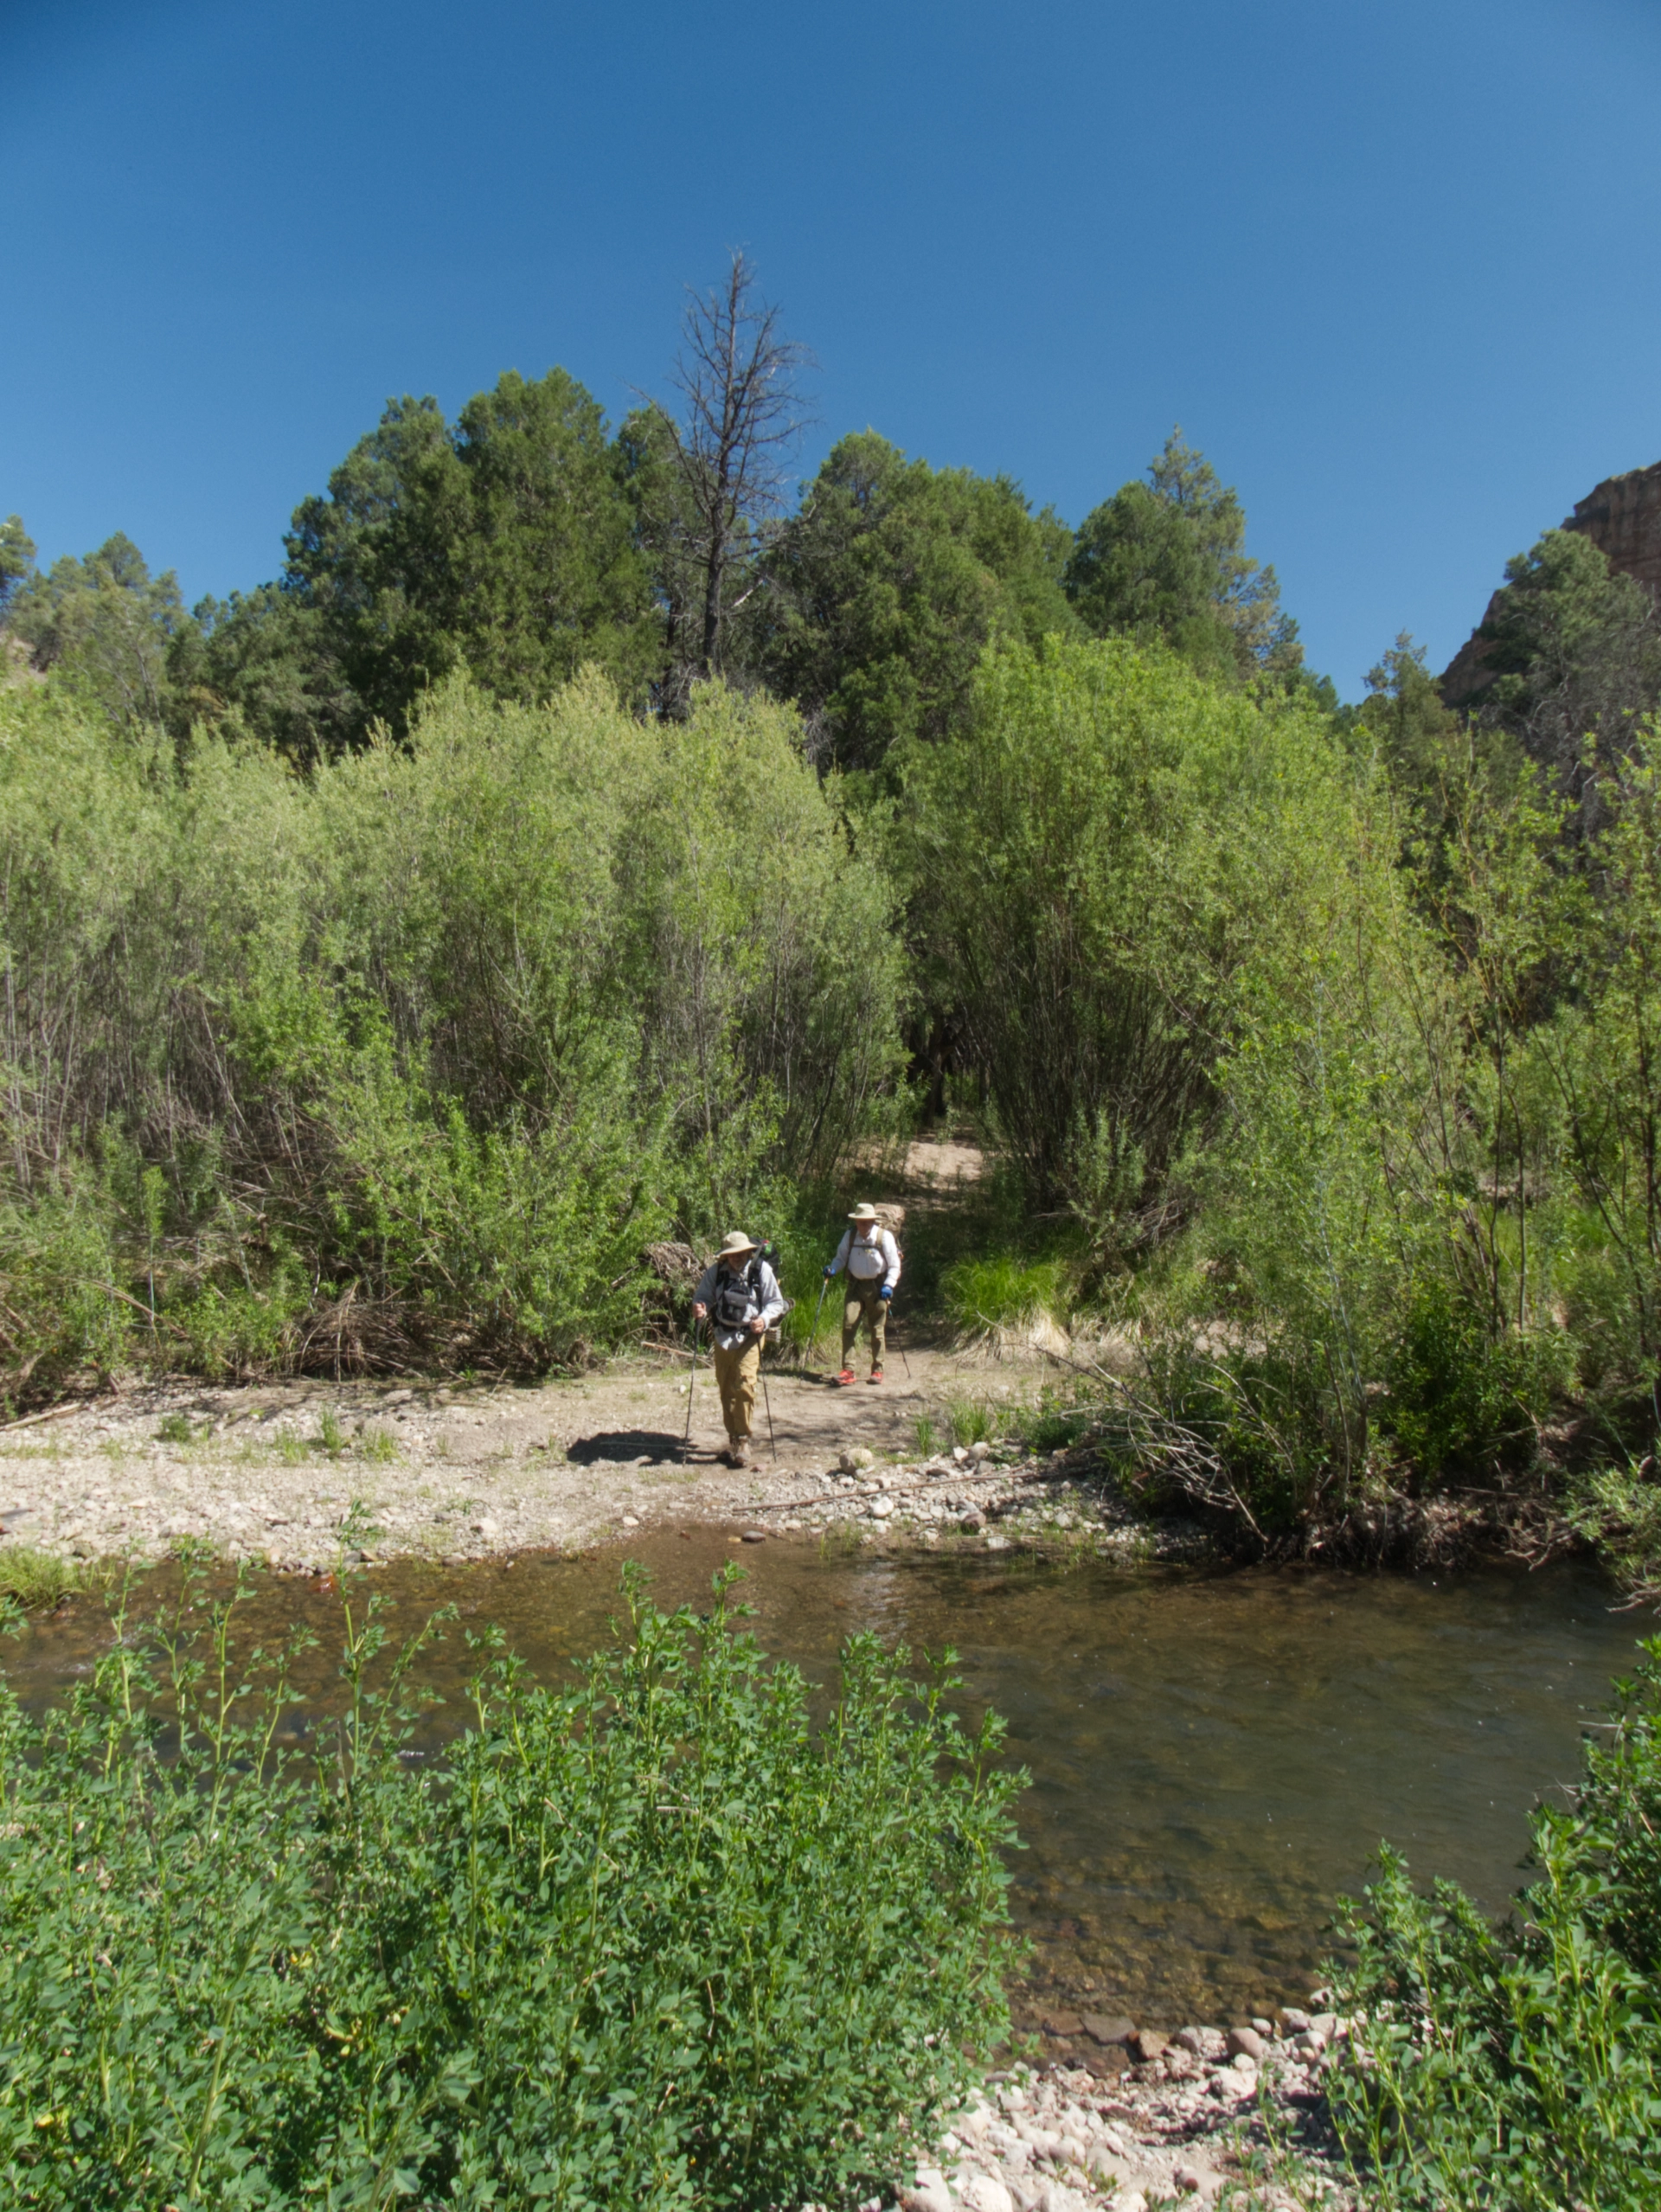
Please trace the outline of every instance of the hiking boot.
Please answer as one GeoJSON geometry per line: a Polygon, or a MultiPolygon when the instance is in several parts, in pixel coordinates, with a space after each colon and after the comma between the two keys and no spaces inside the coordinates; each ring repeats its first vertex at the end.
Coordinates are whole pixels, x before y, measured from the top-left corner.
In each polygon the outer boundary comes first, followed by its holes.
{"type": "Polygon", "coordinates": [[[847,1387],[852,1385],[856,1380],[855,1375],[851,1369],[844,1367],[837,1376],[837,1383],[838,1387],[847,1387]]]}
{"type": "Polygon", "coordinates": [[[868,1380],[870,1384],[881,1384],[883,1380],[883,1369],[879,1366],[873,1368],[868,1380]]]}

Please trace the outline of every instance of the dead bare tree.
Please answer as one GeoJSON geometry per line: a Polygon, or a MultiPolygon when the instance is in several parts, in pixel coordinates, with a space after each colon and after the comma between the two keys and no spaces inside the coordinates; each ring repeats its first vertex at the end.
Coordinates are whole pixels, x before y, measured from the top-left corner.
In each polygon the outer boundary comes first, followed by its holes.
{"type": "Polygon", "coordinates": [[[695,672],[706,676],[722,673],[724,629],[734,580],[747,542],[767,515],[780,506],[786,455],[805,423],[797,379],[812,362],[808,349],[779,333],[778,310],[759,296],[754,268],[741,251],[734,251],[724,285],[689,299],[672,381],[683,400],[683,420],[670,426],[702,597],[702,622],[695,672]]]}

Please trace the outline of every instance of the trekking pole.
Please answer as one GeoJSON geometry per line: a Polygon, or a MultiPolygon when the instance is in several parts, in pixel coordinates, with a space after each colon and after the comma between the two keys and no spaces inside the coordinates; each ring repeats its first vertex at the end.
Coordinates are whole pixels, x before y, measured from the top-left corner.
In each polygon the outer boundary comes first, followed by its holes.
{"type": "Polygon", "coordinates": [[[823,1279],[808,1349],[808,1365],[811,1366],[816,1356],[817,1334],[823,1307],[830,1279],[827,1276],[823,1279]]]}
{"type": "MultiPolygon", "coordinates": [[[[902,1344],[899,1344],[896,1339],[896,1348],[900,1350],[907,1380],[911,1381],[911,1372],[907,1357],[902,1344]]],[[[894,1319],[892,1296],[888,1302],[888,1321],[891,1328],[894,1319]]]]}
{"type": "Polygon", "coordinates": [[[692,1357],[688,1388],[688,1406],[686,1424],[683,1449],[683,1465],[689,1453],[689,1441],[696,1369],[698,1362],[697,1342],[698,1324],[695,1318],[692,1326],[692,1357]]]}
{"type": "Polygon", "coordinates": [[[765,1370],[765,1358],[766,1338],[765,1330],[761,1337],[761,1349],[758,1364],[758,1375],[761,1382],[765,1405],[768,1421],[772,1454],[776,1465],[777,1459],[776,1433],[774,1429],[765,1370]]]}

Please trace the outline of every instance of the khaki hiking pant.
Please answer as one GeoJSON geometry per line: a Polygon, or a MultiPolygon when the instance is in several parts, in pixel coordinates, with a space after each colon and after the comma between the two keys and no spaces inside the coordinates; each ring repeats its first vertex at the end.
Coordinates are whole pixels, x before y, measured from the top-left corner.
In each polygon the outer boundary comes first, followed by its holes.
{"type": "Polygon", "coordinates": [[[717,1343],[713,1350],[714,1369],[730,1446],[736,1450],[749,1441],[763,1341],[760,1336],[752,1336],[746,1343],[728,1350],[717,1343]]]}
{"type": "Polygon", "coordinates": [[[865,1282],[850,1274],[847,1279],[842,1337],[842,1364],[847,1369],[863,1324],[869,1334],[873,1369],[884,1365],[888,1306],[881,1297],[882,1277],[865,1282]]]}

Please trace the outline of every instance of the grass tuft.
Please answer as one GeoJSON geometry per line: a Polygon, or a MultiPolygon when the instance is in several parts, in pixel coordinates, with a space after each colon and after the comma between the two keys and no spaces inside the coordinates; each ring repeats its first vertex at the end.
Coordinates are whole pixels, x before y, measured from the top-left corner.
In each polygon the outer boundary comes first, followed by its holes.
{"type": "Polygon", "coordinates": [[[960,1336],[984,1336],[992,1330],[1029,1327],[1045,1319],[1061,1324],[1068,1308],[1062,1262],[1054,1259],[1025,1261],[1006,1252],[959,1260],[945,1270],[941,1279],[941,1297],[946,1313],[960,1336]]]}
{"type": "Polygon", "coordinates": [[[0,1554],[0,1598],[25,1611],[46,1610],[87,1587],[88,1576],[80,1562],[32,1547],[8,1545],[0,1554]]]}

